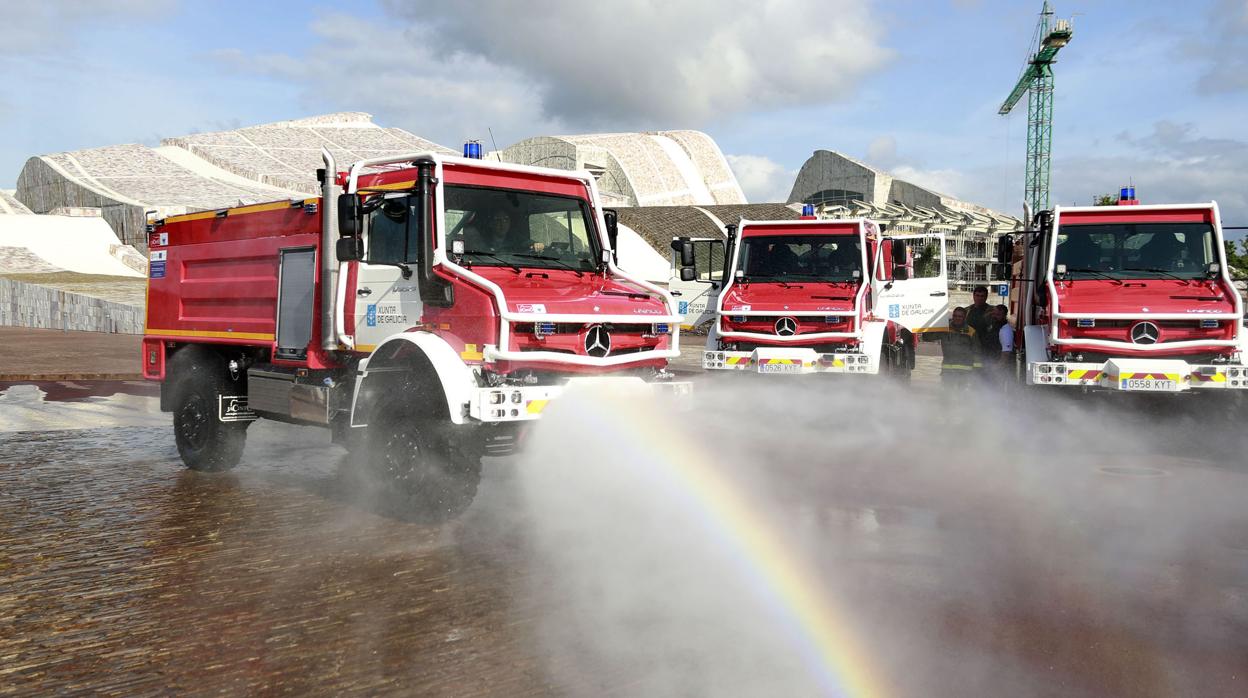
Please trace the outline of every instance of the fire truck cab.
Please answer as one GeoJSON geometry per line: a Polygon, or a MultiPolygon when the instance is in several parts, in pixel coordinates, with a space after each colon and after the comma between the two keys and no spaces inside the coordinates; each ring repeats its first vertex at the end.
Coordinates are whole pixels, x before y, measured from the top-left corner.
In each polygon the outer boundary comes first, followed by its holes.
{"type": "Polygon", "coordinates": [[[681,274],[668,287],[693,299],[706,298],[705,311],[695,305],[686,308],[686,325],[697,325],[701,315],[712,319],[702,360],[704,369],[778,374],[836,373],[869,374],[884,372],[907,377],[914,365],[915,333],[940,323],[946,313],[948,296],[943,241],[941,234],[884,236],[875,222],[864,219],[823,220],[809,219],[781,221],[744,221],[727,227],[726,242],[683,238],[672,242],[681,274]]]}
{"type": "Polygon", "coordinates": [[[431,517],[453,516],[472,502],[482,455],[509,453],[523,424],[533,420],[573,382],[591,380],[683,393],[689,384],[673,382],[665,367],[678,353],[678,316],[669,293],[620,269],[615,262],[615,213],[601,208],[593,175],[424,153],[363,160],[341,172],[325,150],[320,197],[189,214],[150,223],[151,264],[147,325],[142,347],[145,377],[162,382],[161,408],[172,412],[180,456],[190,468],[221,471],[239,462],[249,421],[260,418],[328,427],[398,498],[431,517]]]}
{"type": "Polygon", "coordinates": [[[1238,391],[1248,387],[1248,345],[1243,326],[1244,304],[1229,275],[1217,204],[1058,207],[1035,215],[1030,230],[1020,237],[1003,236],[998,247],[1000,263],[1013,267],[1011,302],[1021,339],[1024,381],[1029,385],[1132,392],[1238,391]]]}

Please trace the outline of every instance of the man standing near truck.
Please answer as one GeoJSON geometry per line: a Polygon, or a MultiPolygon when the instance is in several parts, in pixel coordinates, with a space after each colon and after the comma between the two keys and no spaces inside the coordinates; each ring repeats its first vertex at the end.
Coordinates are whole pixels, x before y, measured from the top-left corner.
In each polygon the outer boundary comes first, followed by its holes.
{"type": "MultiPolygon", "coordinates": [[[[991,307],[987,304],[988,290],[985,285],[975,286],[972,292],[973,303],[966,310],[966,324],[983,340],[988,334],[992,311],[991,307]]],[[[994,360],[991,356],[988,360],[994,360]]]]}
{"type": "Polygon", "coordinates": [[[940,342],[942,351],[941,379],[943,383],[956,389],[963,389],[970,385],[975,371],[982,367],[982,348],[975,329],[967,325],[967,309],[962,307],[955,307],[951,313],[948,328],[936,328],[924,331],[921,337],[924,342],[940,342]]]}

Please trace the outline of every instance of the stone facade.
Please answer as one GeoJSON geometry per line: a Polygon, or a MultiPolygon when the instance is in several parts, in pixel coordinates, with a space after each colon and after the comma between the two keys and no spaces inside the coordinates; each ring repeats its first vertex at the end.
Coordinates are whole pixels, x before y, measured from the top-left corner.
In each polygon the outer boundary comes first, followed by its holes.
{"type": "Polygon", "coordinates": [[[124,304],[0,277],[0,326],[9,326],[129,334],[142,334],[145,320],[143,306],[124,304]]]}
{"type": "Polygon", "coordinates": [[[998,235],[1022,229],[1022,221],[979,205],[963,201],[898,178],[838,152],[818,149],[800,170],[788,199],[791,204],[815,204],[821,217],[834,218],[867,217],[884,224],[894,233],[944,233],[946,240],[947,265],[951,287],[966,288],[992,280],[992,264],[998,235]]]}
{"type": "Polygon", "coordinates": [[[400,129],[379,127],[371,121],[371,116],[359,111],[333,114],[244,128],[232,131],[196,134],[162,140],[162,145],[179,147],[225,170],[253,181],[310,195],[317,193],[316,170],[322,166],[321,147],[327,148],[341,166],[364,159],[411,152],[434,152],[452,156],[460,153],[400,129]]]}
{"type": "Polygon", "coordinates": [[[27,207],[15,198],[15,192],[7,190],[0,190],[0,215],[19,215],[32,213],[27,207]]]}
{"type": "Polygon", "coordinates": [[[595,175],[601,193],[615,205],[638,206],[709,205],[744,204],[746,200],[739,184],[715,142],[705,134],[695,131],[662,131],[658,132],[545,136],[526,139],[499,152],[499,156],[506,162],[568,170],[585,169],[595,175]]]}
{"type": "Polygon", "coordinates": [[[145,251],[147,213],[160,217],[267,201],[305,197],[316,192],[315,170],[322,167],[320,148],[327,147],[342,166],[366,158],[418,151],[455,152],[400,129],[376,126],[367,114],[351,112],[250,127],[232,131],[198,134],[165,139],[161,148],[127,144],[30,157],[18,178],[15,198],[37,214],[67,207],[97,207],[122,242],[145,251]]]}
{"type": "Polygon", "coordinates": [[[723,226],[736,223],[743,218],[751,220],[772,220],[797,219],[800,213],[783,204],[741,204],[720,206],[677,206],[631,207],[618,209],[620,222],[633,230],[653,248],[666,259],[671,253],[670,242],[677,237],[724,237],[723,226]]]}

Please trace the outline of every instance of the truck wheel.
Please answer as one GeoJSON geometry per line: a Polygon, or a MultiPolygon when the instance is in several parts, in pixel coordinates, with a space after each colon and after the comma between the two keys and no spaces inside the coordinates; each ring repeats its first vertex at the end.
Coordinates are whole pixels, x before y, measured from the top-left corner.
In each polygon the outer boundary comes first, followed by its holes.
{"type": "Polygon", "coordinates": [[[172,412],[176,446],[183,461],[191,469],[199,471],[223,471],[233,468],[241,458],[245,443],[247,422],[231,423],[221,422],[218,417],[218,395],[229,394],[223,366],[217,366],[215,361],[197,360],[190,365],[184,375],[177,379],[172,412]]]}
{"type": "Polygon", "coordinates": [[[882,364],[882,371],[888,374],[890,378],[902,383],[909,383],[914,360],[912,355],[913,349],[903,343],[896,344],[886,344],[881,347],[880,360],[882,364]]]}
{"type": "Polygon", "coordinates": [[[367,459],[372,471],[381,481],[384,504],[398,515],[430,523],[440,523],[453,519],[467,509],[475,497],[481,473],[480,455],[456,443],[449,433],[445,422],[431,418],[413,416],[411,411],[396,405],[379,410],[378,416],[370,421],[367,459]]]}

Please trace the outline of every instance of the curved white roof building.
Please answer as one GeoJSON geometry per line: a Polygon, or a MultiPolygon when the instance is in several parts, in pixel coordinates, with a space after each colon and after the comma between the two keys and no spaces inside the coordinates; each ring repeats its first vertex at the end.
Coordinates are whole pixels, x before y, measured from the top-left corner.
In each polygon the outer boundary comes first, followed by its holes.
{"type": "Polygon", "coordinates": [[[508,162],[570,170],[585,169],[597,176],[600,192],[608,204],[622,206],[721,205],[747,203],[742,190],[717,144],[707,134],[690,130],[622,133],[535,137],[523,140],[501,151],[498,156],[508,162]]]}
{"type": "Polygon", "coordinates": [[[347,112],[218,132],[166,138],[159,147],[127,144],[30,157],[18,178],[15,198],[35,213],[47,213],[59,208],[97,207],[122,242],[146,250],[145,228],[148,210],[161,217],[194,211],[312,195],[316,192],[315,170],[321,166],[320,149],[326,146],[340,163],[417,150],[431,150],[453,154],[450,150],[401,129],[379,127],[365,113],[347,112]]]}

